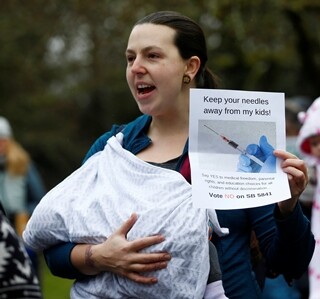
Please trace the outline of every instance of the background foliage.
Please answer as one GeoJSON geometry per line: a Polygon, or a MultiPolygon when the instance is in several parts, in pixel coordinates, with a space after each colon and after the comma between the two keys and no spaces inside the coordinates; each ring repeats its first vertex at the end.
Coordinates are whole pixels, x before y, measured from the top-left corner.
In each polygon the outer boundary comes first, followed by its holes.
{"type": "Polygon", "coordinates": [[[114,123],[127,122],[139,113],[126,85],[124,53],[128,35],[135,21],[146,14],[156,10],[177,10],[193,18],[203,27],[208,41],[209,67],[223,79],[224,88],[236,89],[285,92],[287,97],[302,95],[313,99],[320,95],[319,85],[320,71],[320,2],[316,0],[175,0],[150,1],[134,0],[34,0],[30,1],[2,0],[0,12],[0,114],[8,117],[13,126],[16,138],[28,149],[44,177],[49,189],[79,166],[84,155],[93,141],[114,123]]]}

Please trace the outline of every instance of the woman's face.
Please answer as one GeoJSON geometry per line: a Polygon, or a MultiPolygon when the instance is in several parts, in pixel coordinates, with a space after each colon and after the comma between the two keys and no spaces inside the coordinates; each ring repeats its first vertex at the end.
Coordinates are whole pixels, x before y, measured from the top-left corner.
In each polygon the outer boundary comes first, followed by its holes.
{"type": "Polygon", "coordinates": [[[313,136],[309,138],[309,141],[311,153],[312,155],[318,158],[320,158],[320,135],[316,135],[318,136],[313,136]]]}
{"type": "Polygon", "coordinates": [[[188,105],[188,98],[185,85],[182,84],[183,77],[187,69],[187,61],[182,59],[177,48],[174,44],[174,39],[175,31],[171,28],[163,25],[145,24],[134,26],[129,38],[126,53],[127,67],[126,72],[126,76],[129,87],[142,113],[157,116],[172,114],[180,111],[183,106],[188,105]]]}

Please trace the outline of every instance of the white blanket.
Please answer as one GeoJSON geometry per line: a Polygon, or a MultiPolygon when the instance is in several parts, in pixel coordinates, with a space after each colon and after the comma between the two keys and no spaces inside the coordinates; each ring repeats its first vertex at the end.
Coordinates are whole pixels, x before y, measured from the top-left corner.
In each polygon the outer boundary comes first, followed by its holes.
{"type": "Polygon", "coordinates": [[[158,283],[151,286],[139,284],[122,277],[106,272],[86,280],[76,281],[72,288],[71,293],[72,298],[122,298],[165,299],[202,298],[205,291],[209,267],[208,244],[208,224],[209,218],[215,225],[215,232],[223,234],[218,224],[215,212],[193,208],[191,196],[191,185],[177,172],[151,165],[139,159],[121,146],[123,136],[120,132],[116,137],[110,138],[104,150],[93,156],[82,166],[49,192],[41,201],[34,211],[23,234],[26,244],[36,250],[42,250],[60,242],[91,243],[98,243],[102,242],[136,211],[138,215],[138,220],[127,235],[128,240],[133,240],[137,238],[154,234],[161,234],[165,236],[165,241],[149,248],[145,251],[168,251],[173,256],[167,268],[150,274],[158,277],[158,283]]]}

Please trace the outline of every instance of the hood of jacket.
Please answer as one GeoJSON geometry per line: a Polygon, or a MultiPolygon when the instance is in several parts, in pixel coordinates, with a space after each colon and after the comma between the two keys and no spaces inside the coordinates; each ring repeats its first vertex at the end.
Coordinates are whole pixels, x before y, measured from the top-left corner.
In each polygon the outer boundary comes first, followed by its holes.
{"type": "Polygon", "coordinates": [[[302,125],[297,138],[297,145],[300,152],[307,157],[312,158],[311,152],[310,145],[308,140],[311,136],[320,135],[320,96],[311,105],[306,112],[302,111],[298,113],[298,118],[302,125]]]}

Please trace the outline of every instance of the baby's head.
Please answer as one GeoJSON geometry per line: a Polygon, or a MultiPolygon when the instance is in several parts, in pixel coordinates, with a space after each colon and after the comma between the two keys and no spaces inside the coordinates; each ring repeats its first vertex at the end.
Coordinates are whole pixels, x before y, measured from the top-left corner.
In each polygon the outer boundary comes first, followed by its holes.
{"type": "Polygon", "coordinates": [[[314,135],[307,138],[307,142],[309,143],[310,151],[311,155],[312,155],[317,158],[320,158],[320,134],[316,135],[314,135]]]}
{"type": "Polygon", "coordinates": [[[312,156],[316,158],[320,158],[320,96],[311,105],[306,112],[300,112],[298,115],[299,121],[303,124],[299,132],[297,143],[298,147],[302,154],[309,156],[312,156]]]}

